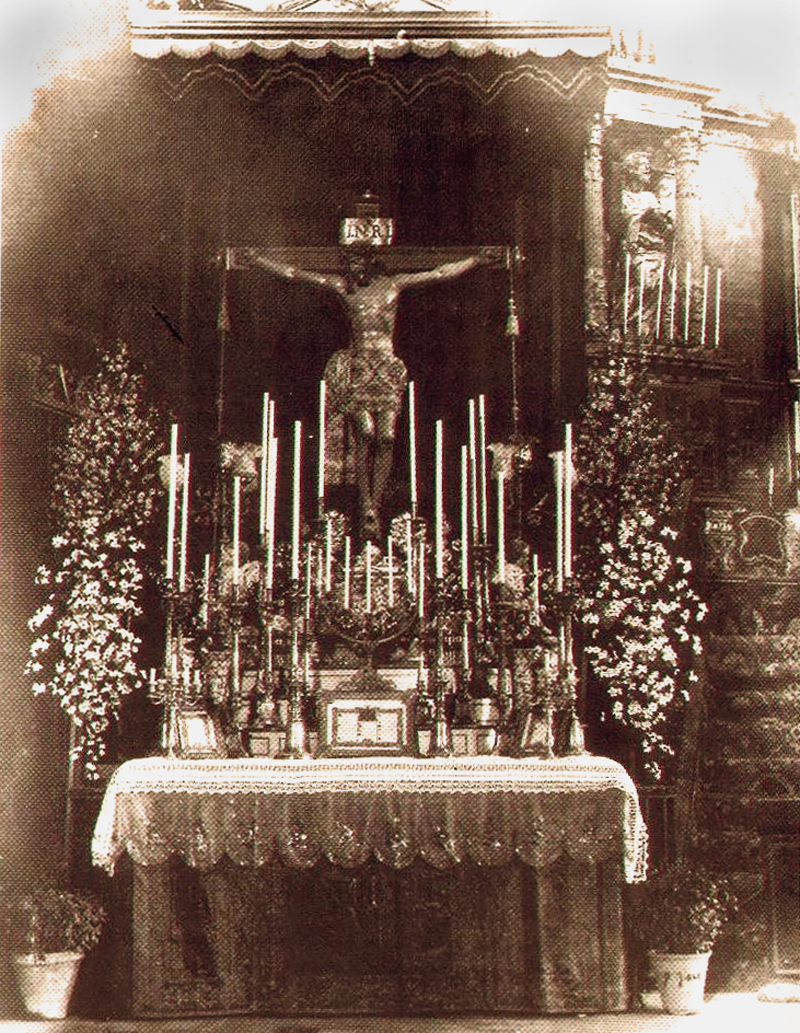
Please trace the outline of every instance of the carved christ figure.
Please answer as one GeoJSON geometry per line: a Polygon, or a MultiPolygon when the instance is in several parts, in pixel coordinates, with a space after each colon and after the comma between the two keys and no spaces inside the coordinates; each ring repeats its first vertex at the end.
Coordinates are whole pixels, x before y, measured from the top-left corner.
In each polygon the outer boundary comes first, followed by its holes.
{"type": "Polygon", "coordinates": [[[375,540],[380,537],[379,515],[383,496],[391,470],[395,429],[407,377],[405,365],[394,352],[394,331],[400,294],[405,287],[456,277],[484,264],[497,260],[496,249],[487,249],[463,260],[444,263],[430,270],[388,274],[371,251],[354,247],[344,250],[345,269],[343,274],[324,274],[290,265],[253,252],[252,259],[258,265],[288,280],[302,280],[335,291],[342,299],[349,317],[351,340],[349,348],[335,352],[326,365],[324,376],[331,411],[342,415],[352,428],[355,445],[355,477],[358,493],[362,537],[375,540]]]}

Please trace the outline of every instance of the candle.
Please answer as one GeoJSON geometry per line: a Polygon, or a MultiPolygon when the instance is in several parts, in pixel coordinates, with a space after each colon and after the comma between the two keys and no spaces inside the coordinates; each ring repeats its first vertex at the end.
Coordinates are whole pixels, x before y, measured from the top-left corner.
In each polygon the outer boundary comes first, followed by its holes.
{"type": "Polygon", "coordinates": [[[538,553],[534,553],[532,560],[532,612],[533,622],[536,626],[540,624],[540,598],[539,594],[540,590],[539,583],[540,572],[539,571],[539,558],[538,553]]]}
{"type": "Polygon", "coordinates": [[[721,303],[721,291],[722,269],[718,267],[716,275],[715,310],[715,334],[714,345],[715,349],[719,347],[720,341],[720,325],[721,303]]]}
{"type": "Polygon", "coordinates": [[[240,550],[240,507],[241,479],[238,475],[233,478],[233,539],[232,562],[232,580],[234,586],[238,586],[239,582],[240,550]]]}
{"type": "Polygon", "coordinates": [[[466,596],[468,589],[468,498],[469,494],[468,487],[468,447],[462,444],[461,451],[461,584],[462,590],[466,596]]]}
{"type": "Polygon", "coordinates": [[[563,504],[564,500],[563,487],[563,452],[557,452],[553,454],[554,466],[555,496],[555,587],[558,592],[563,591],[563,504]]]}
{"type": "Polygon", "coordinates": [[[684,319],[684,342],[688,345],[690,341],[690,324],[691,302],[691,282],[692,264],[689,260],[686,264],[685,304],[684,319]]]}
{"type": "Polygon", "coordinates": [[[701,315],[701,347],[705,347],[706,341],[707,319],[708,288],[709,286],[709,267],[705,264],[703,272],[702,314],[701,315]]]}
{"type": "Polygon", "coordinates": [[[168,581],[172,581],[174,574],[174,547],[177,497],[178,443],[178,424],[172,424],[171,431],[170,467],[168,505],[168,520],[166,554],[166,577],[168,581]]]}
{"type": "Polygon", "coordinates": [[[476,412],[474,399],[470,399],[468,405],[469,429],[470,490],[471,508],[471,524],[473,532],[473,541],[478,542],[478,510],[477,467],[477,445],[476,412]]]}
{"type": "Polygon", "coordinates": [[[155,692],[157,681],[157,674],[155,668],[150,668],[149,675],[149,679],[151,692],[155,692]]]}
{"type": "Polygon", "coordinates": [[[388,603],[391,608],[394,604],[394,569],[393,546],[393,540],[390,534],[387,540],[387,556],[388,578],[388,603]]]}
{"type": "Polygon", "coordinates": [[[443,424],[441,420],[437,420],[435,426],[435,575],[440,581],[443,577],[443,424]]]}
{"type": "Polygon", "coordinates": [[[497,550],[498,580],[502,585],[505,581],[505,514],[504,491],[504,475],[502,471],[498,471],[497,482],[497,523],[498,533],[497,550]]]}
{"type": "Polygon", "coordinates": [[[260,476],[259,513],[259,534],[263,543],[266,532],[267,516],[267,492],[269,445],[270,440],[269,431],[269,416],[270,412],[269,393],[264,391],[263,398],[260,476]]]}
{"type": "Polygon", "coordinates": [[[202,616],[204,627],[208,628],[209,622],[210,579],[210,554],[206,553],[204,557],[203,591],[202,616]]]}
{"type": "Polygon", "coordinates": [[[372,542],[367,540],[365,548],[365,609],[367,613],[371,612],[372,606],[372,542]]]}
{"type": "Polygon", "coordinates": [[[278,438],[270,438],[269,449],[267,511],[267,588],[273,588],[275,545],[275,524],[277,484],[278,450],[278,438]]]}
{"type": "Polygon", "coordinates": [[[416,417],[415,394],[415,385],[412,380],[408,386],[409,418],[409,460],[410,496],[412,516],[416,517],[418,500],[417,493],[417,467],[416,444],[416,417]]]}
{"type": "Polygon", "coordinates": [[[292,514],[291,561],[291,576],[293,581],[299,580],[300,574],[300,536],[301,466],[301,421],[294,421],[294,450],[293,473],[292,514]]]}
{"type": "Polygon", "coordinates": [[[659,273],[659,278],[657,299],[655,331],[655,339],[659,341],[661,334],[661,318],[665,272],[665,258],[662,257],[659,273]]]}
{"type": "Polygon", "coordinates": [[[478,432],[481,505],[480,511],[482,539],[485,543],[488,536],[487,476],[486,465],[486,424],[485,395],[480,395],[478,401],[478,432]]]}
{"type": "Polygon", "coordinates": [[[572,575],[572,479],[573,475],[572,456],[572,424],[566,423],[564,431],[564,448],[563,471],[564,497],[564,549],[563,553],[564,577],[569,579],[572,575]]]}
{"type": "Polygon", "coordinates": [[[351,556],[351,541],[350,536],[346,536],[344,544],[344,577],[343,600],[343,605],[344,609],[349,609],[350,603],[350,578],[351,556]]]}
{"type": "Polygon", "coordinates": [[[769,503],[772,507],[774,491],[775,473],[774,467],[770,466],[768,474],[768,489],[769,503]]]}
{"type": "Polygon", "coordinates": [[[323,559],[323,551],[322,546],[317,547],[316,560],[316,593],[317,597],[321,597],[323,593],[325,569],[323,559]]]}
{"type": "Polygon", "coordinates": [[[637,330],[638,335],[641,336],[642,332],[644,301],[644,288],[645,284],[644,271],[644,263],[640,262],[638,269],[639,284],[638,295],[637,330]]]}
{"type": "Polygon", "coordinates": [[[677,266],[673,263],[671,271],[670,300],[670,322],[669,335],[670,341],[674,341],[675,335],[675,315],[676,309],[677,287],[678,274],[677,273],[677,266]]]}
{"type": "Polygon", "coordinates": [[[425,543],[421,540],[418,555],[418,590],[417,594],[418,604],[418,615],[421,621],[424,617],[425,597],[425,543]]]}
{"type": "Polygon", "coordinates": [[[320,516],[324,510],[325,482],[326,434],[326,381],[321,379],[319,387],[319,444],[318,467],[318,488],[317,492],[319,504],[320,516]]]}
{"type": "Polygon", "coordinates": [[[326,520],[325,547],[325,588],[326,594],[331,593],[332,583],[332,522],[330,516],[326,520]]]}
{"type": "Polygon", "coordinates": [[[181,592],[185,590],[187,558],[188,540],[188,510],[190,467],[190,454],[184,454],[182,496],[181,528],[180,551],[179,586],[181,592]]]}
{"type": "Polygon", "coordinates": [[[406,515],[405,525],[406,535],[406,557],[407,579],[407,590],[409,595],[413,597],[414,591],[413,564],[413,546],[412,523],[410,515],[406,515]]]}
{"type": "Polygon", "coordinates": [[[629,293],[630,285],[631,259],[630,253],[626,253],[625,262],[624,292],[623,307],[623,336],[627,336],[628,326],[629,293]]]}

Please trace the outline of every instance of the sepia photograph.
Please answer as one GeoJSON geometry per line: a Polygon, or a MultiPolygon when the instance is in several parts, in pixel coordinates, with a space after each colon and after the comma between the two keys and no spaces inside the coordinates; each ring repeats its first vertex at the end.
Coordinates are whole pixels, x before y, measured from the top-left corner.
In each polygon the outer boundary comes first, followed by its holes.
{"type": "Polygon", "coordinates": [[[616,0],[33,0],[4,4],[0,16],[2,171],[0,304],[0,1033],[629,1033],[800,1028],[800,10],[787,0],[647,4],[616,0]]]}

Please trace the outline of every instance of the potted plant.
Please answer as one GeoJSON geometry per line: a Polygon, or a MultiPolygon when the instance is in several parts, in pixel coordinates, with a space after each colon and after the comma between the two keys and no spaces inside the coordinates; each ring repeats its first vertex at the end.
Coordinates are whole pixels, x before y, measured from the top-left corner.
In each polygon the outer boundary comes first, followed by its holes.
{"type": "Polygon", "coordinates": [[[663,1007],[669,1013],[692,1014],[702,1010],[708,963],[713,946],[724,925],[735,911],[736,901],[725,877],[716,875],[704,867],[692,865],[685,861],[668,865],[657,871],[644,883],[634,889],[632,900],[633,934],[638,944],[648,952],[652,977],[660,993],[663,1007]]]}
{"type": "Polygon", "coordinates": [[[84,892],[48,887],[25,894],[18,903],[13,916],[13,939],[20,951],[12,956],[21,996],[28,1012],[47,1018],[62,1018],[66,1015],[83,954],[97,944],[106,917],[105,910],[94,895],[84,892]]]}

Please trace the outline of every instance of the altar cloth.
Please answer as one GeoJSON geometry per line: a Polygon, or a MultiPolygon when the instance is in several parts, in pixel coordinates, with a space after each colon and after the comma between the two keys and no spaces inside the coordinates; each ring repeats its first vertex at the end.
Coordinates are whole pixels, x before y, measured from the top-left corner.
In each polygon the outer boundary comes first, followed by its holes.
{"type": "Polygon", "coordinates": [[[468,861],[481,866],[497,866],[516,860],[540,869],[563,856],[595,864],[619,857],[623,877],[630,882],[642,880],[646,873],[647,835],[634,784],[623,767],[607,758],[584,756],[547,759],[492,756],[422,759],[399,757],[295,760],[249,759],[193,761],[151,757],[126,762],[113,774],[105,793],[92,841],[92,862],[113,874],[116,861],[126,852],[137,865],[161,864],[176,855],[194,868],[210,869],[226,856],[241,866],[260,866],[277,860],[296,867],[310,867],[322,860],[352,868],[373,859],[403,869],[419,857],[440,870],[468,861]]]}

